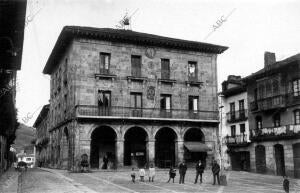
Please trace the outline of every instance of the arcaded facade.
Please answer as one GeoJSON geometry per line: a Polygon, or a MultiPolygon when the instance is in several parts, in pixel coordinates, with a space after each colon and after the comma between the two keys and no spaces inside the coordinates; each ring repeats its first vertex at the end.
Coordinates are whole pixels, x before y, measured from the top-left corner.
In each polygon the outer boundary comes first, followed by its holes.
{"type": "Polygon", "coordinates": [[[49,114],[50,149],[51,167],[75,169],[78,165],[83,154],[87,155],[91,168],[114,168],[133,165],[140,166],[145,166],[152,163],[159,167],[168,167],[172,165],[176,165],[183,160],[189,163],[193,163],[200,159],[209,163],[213,156],[217,154],[218,111],[217,96],[217,55],[228,49],[225,47],[203,43],[175,39],[126,30],[106,29],[70,26],[63,29],[49,58],[43,72],[51,76],[51,94],[49,114]]]}

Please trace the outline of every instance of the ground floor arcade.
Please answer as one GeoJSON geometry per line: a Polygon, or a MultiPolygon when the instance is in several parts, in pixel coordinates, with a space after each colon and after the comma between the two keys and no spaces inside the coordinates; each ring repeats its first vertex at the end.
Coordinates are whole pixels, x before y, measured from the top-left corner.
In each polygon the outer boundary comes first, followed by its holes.
{"type": "Polygon", "coordinates": [[[259,142],[252,142],[249,146],[243,147],[231,147],[227,152],[230,161],[231,169],[235,170],[244,171],[251,171],[264,174],[272,174],[281,176],[283,175],[287,175],[290,177],[300,178],[300,139],[292,139],[288,140],[269,141],[259,142]]]}
{"type": "Polygon", "coordinates": [[[152,121],[153,122],[133,123],[135,122],[102,121],[101,123],[79,122],[70,124],[50,132],[50,147],[52,147],[50,158],[53,167],[73,169],[79,163],[82,156],[87,155],[91,168],[110,169],[129,166],[143,167],[153,163],[157,167],[165,168],[178,165],[178,163],[184,160],[189,164],[194,165],[199,159],[210,164],[211,158],[216,156],[217,123],[180,123],[172,122],[164,123],[152,121]]]}

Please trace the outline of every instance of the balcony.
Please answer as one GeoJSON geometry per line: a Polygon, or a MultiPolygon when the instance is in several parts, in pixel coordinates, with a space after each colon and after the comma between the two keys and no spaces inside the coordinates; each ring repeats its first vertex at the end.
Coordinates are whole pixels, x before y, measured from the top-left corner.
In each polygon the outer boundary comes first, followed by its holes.
{"type": "Polygon", "coordinates": [[[275,127],[267,127],[260,130],[254,129],[251,130],[251,132],[250,139],[253,141],[261,141],[287,139],[291,139],[300,138],[300,125],[283,125],[285,126],[275,127]]]}
{"type": "Polygon", "coordinates": [[[247,145],[248,143],[247,139],[247,135],[245,134],[240,134],[242,135],[228,136],[224,137],[225,142],[227,146],[240,146],[247,145]]]}
{"type": "Polygon", "coordinates": [[[138,119],[145,120],[149,119],[164,120],[169,120],[176,121],[174,120],[183,121],[198,121],[196,122],[209,121],[218,122],[218,111],[193,111],[182,109],[175,109],[167,110],[156,108],[142,108],[124,107],[116,106],[101,108],[97,106],[87,105],[76,105],[76,117],[81,118],[95,118],[118,119],[138,119]]]}
{"type": "Polygon", "coordinates": [[[228,123],[232,123],[236,122],[243,121],[247,120],[248,116],[248,110],[246,109],[237,111],[229,112],[226,114],[227,120],[228,123]]]}
{"type": "Polygon", "coordinates": [[[261,99],[254,101],[250,103],[250,107],[251,111],[263,111],[275,109],[284,107],[286,104],[286,99],[285,95],[279,95],[275,96],[269,97],[261,99]]]}

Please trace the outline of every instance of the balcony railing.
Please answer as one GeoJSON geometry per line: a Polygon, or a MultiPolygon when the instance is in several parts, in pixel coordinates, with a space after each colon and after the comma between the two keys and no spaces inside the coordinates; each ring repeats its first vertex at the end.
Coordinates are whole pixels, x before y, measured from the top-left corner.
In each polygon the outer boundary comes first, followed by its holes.
{"type": "Polygon", "coordinates": [[[193,111],[181,109],[173,109],[169,110],[154,108],[144,108],[122,107],[118,106],[106,107],[101,107],[89,105],[76,105],[76,116],[79,117],[81,116],[94,118],[93,117],[105,116],[108,117],[126,117],[130,118],[131,117],[154,118],[161,119],[159,118],[176,119],[191,119],[212,120],[218,120],[218,111],[193,111]]]}
{"type": "Polygon", "coordinates": [[[248,110],[246,109],[237,111],[229,112],[226,114],[227,120],[227,122],[231,123],[240,121],[244,121],[247,120],[248,116],[248,110]]]}
{"type": "Polygon", "coordinates": [[[250,139],[252,140],[256,140],[275,139],[294,138],[300,138],[300,125],[283,125],[285,126],[273,127],[269,127],[263,128],[259,130],[257,129],[252,129],[250,139]]]}
{"type": "Polygon", "coordinates": [[[243,134],[239,135],[231,136],[227,136],[223,139],[225,139],[225,143],[228,145],[233,144],[243,144],[247,143],[247,136],[246,134],[243,134]]]}

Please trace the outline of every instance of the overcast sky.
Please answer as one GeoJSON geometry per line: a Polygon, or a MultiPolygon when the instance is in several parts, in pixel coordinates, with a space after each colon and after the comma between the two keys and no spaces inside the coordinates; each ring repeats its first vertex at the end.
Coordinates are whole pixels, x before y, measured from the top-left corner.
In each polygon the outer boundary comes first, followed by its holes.
{"type": "Polygon", "coordinates": [[[46,0],[28,0],[27,13],[29,21],[25,29],[25,33],[22,64],[22,69],[18,73],[18,83],[21,87],[17,91],[17,105],[19,122],[32,126],[43,105],[47,104],[50,97],[50,79],[48,75],[43,75],[42,71],[62,28],[67,25],[89,26],[102,28],[106,27],[114,28],[127,10],[130,15],[137,9],[139,10],[132,16],[132,29],[136,31],[171,37],[217,44],[230,47],[227,51],[218,56],[218,80],[220,89],[220,83],[226,79],[229,74],[245,76],[263,68],[263,55],[265,51],[275,52],[278,61],[300,52],[300,38],[300,1],[294,0],[280,0],[265,1],[259,0],[243,1],[239,0],[235,1],[191,0],[46,0]],[[29,114],[28,120],[23,119],[29,114]],[[224,20],[223,24],[217,21],[224,20]]]}

